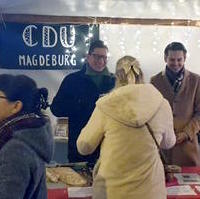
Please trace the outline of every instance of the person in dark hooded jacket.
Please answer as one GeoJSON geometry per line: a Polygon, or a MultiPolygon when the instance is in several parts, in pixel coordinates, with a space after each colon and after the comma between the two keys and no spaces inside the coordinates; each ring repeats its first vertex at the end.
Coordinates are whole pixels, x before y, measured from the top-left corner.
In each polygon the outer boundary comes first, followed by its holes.
{"type": "Polygon", "coordinates": [[[0,199],[47,199],[47,194],[45,168],[45,163],[49,163],[52,157],[53,151],[53,139],[51,125],[48,117],[42,114],[41,109],[46,109],[48,106],[47,98],[48,92],[46,88],[38,89],[36,83],[30,78],[24,75],[17,75],[17,76],[6,74],[2,74],[0,77],[0,199]]]}

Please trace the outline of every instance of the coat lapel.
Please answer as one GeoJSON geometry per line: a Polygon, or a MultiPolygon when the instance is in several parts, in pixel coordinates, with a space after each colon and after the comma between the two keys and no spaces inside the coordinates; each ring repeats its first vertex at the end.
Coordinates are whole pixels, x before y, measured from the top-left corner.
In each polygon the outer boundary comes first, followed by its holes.
{"type": "Polygon", "coordinates": [[[166,72],[164,71],[163,70],[162,75],[164,82],[166,90],[168,90],[170,95],[170,96],[174,96],[174,93],[173,88],[170,83],[166,75],[166,72]]]}

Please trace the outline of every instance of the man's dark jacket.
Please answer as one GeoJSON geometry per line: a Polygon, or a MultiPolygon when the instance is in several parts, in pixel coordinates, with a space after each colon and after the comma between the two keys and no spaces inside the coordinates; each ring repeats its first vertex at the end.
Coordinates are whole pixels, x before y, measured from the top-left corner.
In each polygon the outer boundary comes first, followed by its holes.
{"type": "Polygon", "coordinates": [[[99,148],[92,154],[87,156],[83,156],[78,153],[76,145],[76,141],[80,133],[82,128],[86,125],[95,107],[95,104],[98,99],[100,95],[107,93],[114,87],[115,83],[115,78],[112,74],[103,76],[103,83],[101,88],[97,88],[96,84],[91,80],[90,76],[85,74],[86,66],[84,66],[82,70],[71,74],[65,77],[61,84],[57,94],[54,98],[50,108],[53,114],[58,117],[69,117],[69,131],[68,154],[68,158],[70,162],[77,162],[86,161],[93,164],[95,163],[99,155],[99,148]]]}

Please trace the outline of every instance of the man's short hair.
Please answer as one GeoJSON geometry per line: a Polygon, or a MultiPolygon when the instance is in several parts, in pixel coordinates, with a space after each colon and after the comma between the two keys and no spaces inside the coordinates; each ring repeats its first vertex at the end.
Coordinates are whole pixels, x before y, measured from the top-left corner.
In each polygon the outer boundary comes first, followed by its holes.
{"type": "Polygon", "coordinates": [[[92,52],[93,52],[95,48],[106,48],[108,51],[108,48],[104,43],[102,40],[97,40],[93,42],[92,42],[90,46],[88,54],[92,54],[92,52]]]}
{"type": "Polygon", "coordinates": [[[185,47],[182,43],[178,42],[173,42],[169,44],[168,44],[165,49],[164,52],[165,56],[168,56],[169,51],[183,51],[185,55],[187,52],[187,51],[185,47]]]}

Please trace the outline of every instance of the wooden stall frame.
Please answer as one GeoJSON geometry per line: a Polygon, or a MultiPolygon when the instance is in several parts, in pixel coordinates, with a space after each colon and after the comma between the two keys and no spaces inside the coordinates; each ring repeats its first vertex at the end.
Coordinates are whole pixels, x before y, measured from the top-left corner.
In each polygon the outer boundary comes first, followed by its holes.
{"type": "Polygon", "coordinates": [[[1,13],[0,16],[0,23],[10,22],[33,23],[45,23],[47,24],[51,22],[56,23],[61,23],[82,24],[108,24],[113,25],[111,24],[128,25],[148,25],[167,26],[187,26],[200,27],[200,20],[182,19],[168,19],[146,18],[133,18],[111,17],[107,17],[85,16],[55,16],[41,15],[19,14],[9,14],[1,13]]]}

